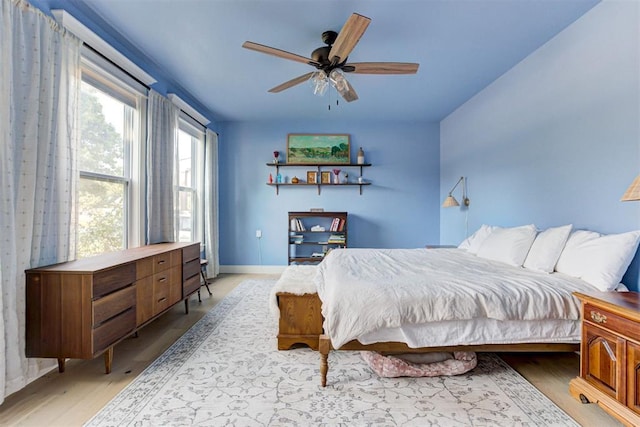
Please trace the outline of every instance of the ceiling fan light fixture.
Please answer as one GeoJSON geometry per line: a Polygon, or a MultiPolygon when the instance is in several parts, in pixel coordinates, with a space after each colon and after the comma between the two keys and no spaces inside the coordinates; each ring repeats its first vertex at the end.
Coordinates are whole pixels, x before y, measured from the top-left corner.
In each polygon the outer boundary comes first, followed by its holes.
{"type": "Polygon", "coordinates": [[[326,92],[329,85],[329,81],[326,73],[322,70],[318,70],[311,75],[310,79],[309,79],[313,87],[313,93],[318,96],[323,96],[326,92]]]}
{"type": "Polygon", "coordinates": [[[349,90],[347,81],[341,69],[336,68],[331,71],[329,75],[329,79],[332,84],[341,95],[344,95],[349,90]]]}

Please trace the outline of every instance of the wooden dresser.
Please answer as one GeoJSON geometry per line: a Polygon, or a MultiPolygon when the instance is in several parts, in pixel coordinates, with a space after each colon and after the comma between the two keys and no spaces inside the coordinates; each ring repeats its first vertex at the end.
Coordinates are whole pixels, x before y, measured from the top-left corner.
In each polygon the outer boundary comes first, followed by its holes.
{"type": "Polygon", "coordinates": [[[572,380],[569,387],[571,395],[585,403],[596,403],[611,415],[626,425],[633,426],[640,426],[640,294],[633,292],[617,292],[601,293],[595,292],[591,295],[573,293],[582,302],[582,328],[580,376],[572,380]]]}
{"type": "Polygon", "coordinates": [[[64,372],[65,358],[92,359],[104,353],[106,373],[110,373],[113,356],[113,346],[182,300],[188,313],[188,297],[200,288],[200,243],[164,243],[125,250],[59,264],[26,270],[26,357],[58,358],[59,372],[64,372]]]}

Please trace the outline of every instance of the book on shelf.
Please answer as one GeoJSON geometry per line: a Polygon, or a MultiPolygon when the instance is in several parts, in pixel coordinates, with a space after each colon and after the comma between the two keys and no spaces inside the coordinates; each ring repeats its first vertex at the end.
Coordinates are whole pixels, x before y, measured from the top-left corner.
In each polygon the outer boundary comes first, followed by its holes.
{"type": "Polygon", "coordinates": [[[291,243],[298,244],[299,244],[303,243],[304,239],[304,236],[302,235],[292,235],[291,238],[291,243]]]}
{"type": "Polygon", "coordinates": [[[290,230],[293,231],[306,231],[306,229],[304,225],[300,219],[296,218],[292,218],[290,221],[290,230]]]}
{"type": "Polygon", "coordinates": [[[330,231],[342,231],[344,230],[345,220],[342,218],[337,217],[333,219],[330,227],[330,231]]]}
{"type": "Polygon", "coordinates": [[[328,239],[328,243],[333,243],[344,244],[346,240],[344,235],[335,234],[331,234],[328,239]]]}

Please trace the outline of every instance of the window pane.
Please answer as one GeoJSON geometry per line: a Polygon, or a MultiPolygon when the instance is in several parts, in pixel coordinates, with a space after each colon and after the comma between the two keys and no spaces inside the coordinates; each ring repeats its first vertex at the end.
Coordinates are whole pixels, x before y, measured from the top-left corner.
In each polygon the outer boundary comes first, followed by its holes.
{"type": "Polygon", "coordinates": [[[90,179],[80,179],[79,184],[78,246],[77,253],[79,258],[85,257],[101,253],[124,249],[126,241],[125,205],[126,189],[126,183],[101,181],[90,179]]]}
{"type": "Polygon", "coordinates": [[[181,190],[179,193],[179,198],[178,207],[179,211],[178,232],[178,242],[189,242],[193,241],[193,230],[194,218],[193,199],[194,195],[192,191],[186,190],[181,190]]]}
{"type": "Polygon", "coordinates": [[[194,145],[192,136],[180,129],[178,140],[179,177],[178,181],[178,185],[182,187],[194,187],[193,178],[193,149],[194,145]]]}
{"type": "Polygon", "coordinates": [[[178,202],[176,208],[177,234],[176,239],[181,242],[193,242],[202,240],[203,226],[202,209],[203,189],[204,135],[203,130],[197,129],[181,117],[178,139],[177,159],[178,165],[178,202]]]}
{"type": "Polygon", "coordinates": [[[81,141],[79,149],[79,168],[84,171],[119,176],[125,176],[125,135],[127,123],[127,117],[131,117],[133,109],[129,106],[104,92],[82,81],[80,125],[81,129],[81,141]]]}

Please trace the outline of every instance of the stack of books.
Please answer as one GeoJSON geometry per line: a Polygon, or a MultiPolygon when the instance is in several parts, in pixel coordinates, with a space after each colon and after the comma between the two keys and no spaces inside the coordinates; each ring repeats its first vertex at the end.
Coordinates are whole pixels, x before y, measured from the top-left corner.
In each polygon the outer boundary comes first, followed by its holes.
{"type": "Polygon", "coordinates": [[[333,244],[339,244],[344,245],[345,243],[345,236],[340,234],[331,234],[328,239],[328,243],[333,244]]]}
{"type": "Polygon", "coordinates": [[[299,244],[303,243],[304,237],[303,235],[292,235],[291,238],[291,243],[298,244],[299,244]]]}

